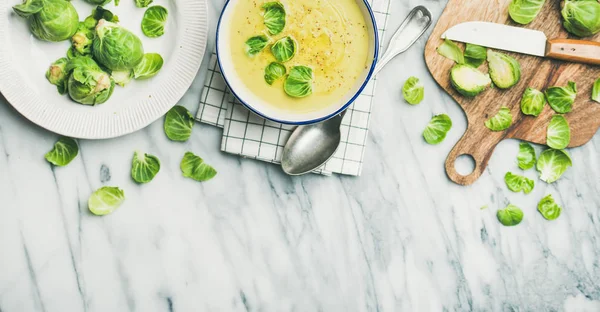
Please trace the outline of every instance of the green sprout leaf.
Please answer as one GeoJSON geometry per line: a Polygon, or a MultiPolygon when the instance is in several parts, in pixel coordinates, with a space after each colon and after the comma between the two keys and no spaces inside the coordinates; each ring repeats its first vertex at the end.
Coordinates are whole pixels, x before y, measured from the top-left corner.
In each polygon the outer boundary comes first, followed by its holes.
{"type": "Polygon", "coordinates": [[[547,132],[547,145],[554,149],[564,149],[570,144],[571,134],[568,122],[564,116],[560,115],[554,115],[551,120],[548,127],[547,132]]]}
{"type": "Polygon", "coordinates": [[[534,186],[534,181],[526,177],[519,175],[514,174],[510,172],[506,172],[504,179],[506,184],[510,191],[517,192],[517,193],[522,191],[526,194],[528,194],[533,190],[534,186]]]}
{"type": "Polygon", "coordinates": [[[53,149],[45,155],[45,159],[52,164],[56,166],[65,166],[69,164],[78,154],[79,150],[76,140],[66,137],[61,137],[54,145],[53,149]]]}
{"type": "Polygon", "coordinates": [[[572,166],[572,161],[570,157],[566,151],[562,150],[548,149],[541,153],[541,154],[537,161],[537,169],[540,174],[540,179],[548,183],[552,183],[558,180],[567,169],[572,166]]]}
{"type": "Polygon", "coordinates": [[[259,53],[268,45],[269,41],[269,40],[266,36],[262,35],[258,36],[255,36],[248,39],[245,44],[246,50],[246,54],[251,57],[253,57],[259,53]]]}
{"type": "Polygon", "coordinates": [[[94,59],[102,65],[111,70],[126,70],[131,69],[141,62],[144,55],[144,50],[142,42],[135,34],[115,23],[104,20],[100,20],[96,28],[96,36],[93,41],[92,52],[94,59]]]}
{"type": "Polygon", "coordinates": [[[135,0],[135,5],[139,8],[143,8],[148,7],[152,2],[153,4],[153,0],[135,0]]]}
{"type": "Polygon", "coordinates": [[[532,168],[533,168],[536,163],[536,154],[534,149],[532,145],[528,143],[522,142],[519,146],[519,151],[517,157],[518,165],[520,169],[526,170],[532,168]]]}
{"type": "Polygon", "coordinates": [[[68,73],[66,68],[69,61],[67,58],[61,58],[54,62],[49,68],[46,73],[46,77],[49,82],[57,87],[59,94],[65,94],[67,91],[68,73]]]}
{"type": "Polygon", "coordinates": [[[291,37],[287,36],[275,42],[271,48],[272,53],[278,62],[284,63],[290,60],[294,57],[297,48],[295,40],[291,37]]]}
{"type": "Polygon", "coordinates": [[[549,195],[545,197],[538,203],[538,204],[537,208],[540,213],[546,219],[551,221],[556,219],[560,216],[562,209],[555,201],[552,196],[553,195],[549,195]]]}
{"type": "Polygon", "coordinates": [[[186,108],[182,106],[176,105],[166,114],[164,125],[164,129],[165,133],[170,140],[174,141],[183,142],[188,140],[192,132],[192,128],[194,124],[194,119],[192,115],[186,108]]]}
{"type": "Polygon", "coordinates": [[[216,176],[217,172],[214,168],[204,162],[203,159],[197,156],[190,152],[186,152],[181,162],[180,166],[183,176],[197,181],[202,182],[210,180],[216,176]]]}
{"type": "Polygon", "coordinates": [[[513,0],[509,6],[509,14],[512,20],[519,24],[525,25],[530,23],[534,20],[541,10],[546,0],[513,0]]]}
{"type": "Polygon", "coordinates": [[[524,215],[521,209],[511,204],[504,209],[498,210],[497,215],[499,222],[505,226],[515,226],[519,224],[522,220],[524,215]]]}
{"type": "Polygon", "coordinates": [[[136,80],[148,79],[155,76],[160,71],[162,67],[164,62],[162,56],[156,53],[146,53],[139,64],[133,68],[133,75],[136,80]]]}
{"type": "Polygon", "coordinates": [[[138,183],[147,183],[153,180],[153,179],[160,170],[160,160],[155,156],[143,153],[136,151],[133,156],[131,174],[133,180],[138,183]]]}
{"type": "Polygon", "coordinates": [[[163,35],[165,31],[165,26],[167,21],[168,13],[167,9],[161,6],[152,6],[147,9],[144,14],[141,24],[142,31],[147,37],[154,38],[159,37],[163,35]]]}
{"type": "Polygon", "coordinates": [[[524,92],[521,102],[521,110],[525,115],[538,116],[542,111],[546,102],[545,95],[540,91],[536,89],[532,88],[527,88],[524,92]]]}
{"type": "Polygon", "coordinates": [[[460,47],[450,40],[446,39],[445,40],[437,49],[438,54],[454,61],[459,64],[464,64],[465,60],[464,55],[460,47]]]}
{"type": "Polygon", "coordinates": [[[283,64],[275,62],[271,62],[265,69],[265,73],[264,78],[266,82],[270,85],[271,85],[277,80],[284,76],[285,76],[286,72],[287,72],[286,68],[283,64]]]}
{"type": "Polygon", "coordinates": [[[402,89],[402,93],[405,101],[412,105],[417,105],[423,100],[424,96],[424,86],[420,82],[418,78],[414,77],[410,77],[404,84],[402,89]]]}
{"type": "Polygon", "coordinates": [[[284,6],[279,2],[268,2],[261,7],[265,10],[264,15],[264,23],[268,30],[271,35],[276,35],[282,32],[285,27],[286,23],[286,14],[284,6]]]}
{"type": "Polygon", "coordinates": [[[521,69],[520,65],[516,59],[503,53],[488,50],[487,54],[487,58],[489,69],[490,78],[491,78],[495,86],[501,89],[507,89],[517,84],[521,76],[521,69]]]}
{"type": "Polygon", "coordinates": [[[564,87],[551,87],[546,90],[546,97],[550,106],[558,113],[564,114],[569,112],[572,110],[572,106],[575,101],[577,93],[577,90],[575,82],[569,81],[568,86],[564,87]]]}
{"type": "Polygon", "coordinates": [[[582,37],[592,36],[600,31],[600,3],[595,0],[566,0],[561,13],[563,17],[564,21],[563,25],[567,31],[577,36],[582,37]]]}
{"type": "Polygon", "coordinates": [[[457,64],[451,69],[450,76],[452,85],[456,91],[465,96],[470,97],[474,97],[486,89],[491,83],[490,77],[477,69],[468,65],[457,64]]]}
{"type": "Polygon", "coordinates": [[[452,122],[449,116],[445,114],[441,114],[433,117],[423,132],[423,136],[426,142],[432,145],[435,145],[440,143],[445,139],[448,132],[452,127],[452,122]]]}
{"type": "Polygon", "coordinates": [[[41,11],[43,10],[44,4],[43,0],[25,0],[24,3],[13,6],[13,9],[15,13],[21,17],[26,18],[28,18],[41,11]]]}
{"type": "Polygon", "coordinates": [[[487,57],[486,53],[486,48],[481,46],[467,43],[465,48],[464,57],[466,64],[476,68],[482,65],[485,61],[487,57]]]}
{"type": "Polygon", "coordinates": [[[27,19],[31,33],[37,38],[41,40],[56,42],[67,40],[75,34],[79,25],[79,17],[75,8],[71,2],[62,0],[27,0],[23,3],[12,7],[16,14],[27,19]]]}
{"type": "Polygon", "coordinates": [[[596,80],[593,86],[591,99],[596,102],[600,103],[600,78],[596,80]]]}
{"type": "Polygon", "coordinates": [[[95,215],[101,216],[106,215],[111,213],[115,210],[122,204],[125,199],[125,195],[123,191],[117,187],[102,187],[93,193],[88,200],[88,207],[91,212],[95,215]]]}
{"type": "Polygon", "coordinates": [[[289,74],[284,83],[284,90],[290,97],[300,98],[308,96],[312,94],[313,72],[311,68],[304,66],[295,66],[291,68],[291,69],[289,74]]]}
{"type": "Polygon", "coordinates": [[[493,131],[502,131],[508,129],[512,124],[512,116],[509,108],[505,107],[501,107],[498,113],[494,116],[489,119],[485,122],[485,126],[489,129],[493,131]]]}
{"type": "Polygon", "coordinates": [[[130,82],[133,77],[133,71],[131,70],[124,70],[122,71],[112,71],[111,76],[111,77],[115,82],[115,84],[120,85],[118,86],[125,87],[130,82]]]}

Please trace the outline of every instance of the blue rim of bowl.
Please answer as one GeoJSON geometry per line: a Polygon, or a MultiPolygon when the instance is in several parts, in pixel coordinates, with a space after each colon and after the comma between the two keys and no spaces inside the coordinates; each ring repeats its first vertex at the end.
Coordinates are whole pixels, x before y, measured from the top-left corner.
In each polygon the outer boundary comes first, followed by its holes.
{"type": "Polygon", "coordinates": [[[254,113],[263,118],[279,123],[291,125],[305,125],[318,123],[329,119],[339,114],[348,108],[360,95],[371,79],[378,60],[379,52],[379,35],[376,21],[373,10],[367,0],[363,0],[371,19],[373,26],[375,43],[373,61],[367,77],[354,96],[338,110],[324,117],[319,118],[307,121],[291,121],[279,120],[265,115],[256,110],[250,105],[241,99],[231,87],[225,73],[222,68],[220,58],[218,57],[219,53],[219,37],[220,28],[224,13],[232,0],[227,0],[221,12],[217,26],[216,35],[216,44],[217,60],[223,77],[230,90],[233,94],[243,105],[254,113]]]}

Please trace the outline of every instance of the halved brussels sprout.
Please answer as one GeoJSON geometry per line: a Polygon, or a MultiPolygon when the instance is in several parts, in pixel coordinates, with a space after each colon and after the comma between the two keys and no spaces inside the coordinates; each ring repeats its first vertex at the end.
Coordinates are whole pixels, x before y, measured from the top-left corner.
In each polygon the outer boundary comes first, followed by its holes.
{"type": "Polygon", "coordinates": [[[536,89],[532,88],[527,88],[524,93],[522,97],[521,104],[521,110],[525,115],[538,116],[542,111],[546,102],[545,94],[536,89]]]}
{"type": "Polygon", "coordinates": [[[284,76],[287,72],[286,68],[283,64],[275,62],[271,62],[265,69],[265,73],[264,77],[266,82],[270,85],[271,85],[278,79],[284,76]]]}
{"type": "Polygon", "coordinates": [[[147,79],[152,77],[156,75],[160,71],[162,67],[164,62],[162,56],[156,53],[148,53],[144,55],[142,60],[133,70],[134,78],[137,80],[147,79]]]}
{"type": "Polygon", "coordinates": [[[295,40],[289,36],[287,36],[275,42],[271,48],[271,51],[275,58],[279,62],[284,63],[292,59],[295,55],[297,49],[297,45],[295,40]]]}
{"type": "Polygon", "coordinates": [[[142,61],[144,54],[144,49],[141,41],[136,35],[124,28],[114,23],[101,19],[96,26],[96,37],[94,38],[92,51],[95,60],[109,69],[114,70],[125,70],[132,69],[142,61]]]}
{"type": "Polygon", "coordinates": [[[248,39],[245,44],[246,52],[247,56],[253,57],[259,53],[268,45],[269,41],[269,40],[266,36],[262,35],[258,36],[255,36],[248,39]]]}
{"type": "Polygon", "coordinates": [[[512,1],[509,7],[509,14],[512,20],[520,24],[525,25],[530,23],[534,20],[541,10],[546,0],[512,0],[512,1]]]}
{"type": "Polygon", "coordinates": [[[451,70],[450,75],[451,83],[455,90],[465,96],[474,97],[486,89],[491,83],[490,78],[477,69],[468,65],[456,64],[451,70]]]}
{"type": "Polygon", "coordinates": [[[568,86],[564,87],[551,87],[546,90],[545,94],[549,104],[555,112],[563,114],[572,111],[572,106],[576,99],[577,93],[577,88],[575,82],[569,81],[568,86]]]}
{"type": "Polygon", "coordinates": [[[70,61],[66,58],[61,58],[53,63],[49,68],[46,73],[46,77],[51,84],[56,85],[59,93],[64,95],[67,91],[67,84],[68,78],[67,65],[70,61]]]}
{"type": "Polygon", "coordinates": [[[147,37],[154,38],[159,37],[163,35],[165,31],[165,26],[167,21],[168,13],[167,9],[161,6],[153,6],[148,8],[144,14],[141,24],[142,31],[147,37]]]}
{"type": "Polygon", "coordinates": [[[271,35],[276,35],[282,32],[285,27],[286,23],[286,14],[284,6],[279,2],[268,2],[261,7],[265,10],[264,15],[264,23],[268,30],[271,35]]]}
{"type": "Polygon", "coordinates": [[[569,145],[571,137],[570,128],[568,122],[564,116],[560,115],[554,115],[551,120],[548,127],[547,132],[547,145],[554,149],[564,149],[569,145]]]}
{"type": "Polygon", "coordinates": [[[94,214],[100,216],[106,215],[111,213],[115,210],[123,203],[125,199],[125,192],[117,187],[102,187],[93,193],[88,200],[88,209],[94,214]]]}
{"type": "Polygon", "coordinates": [[[501,89],[506,89],[512,87],[520,80],[521,74],[521,70],[520,65],[517,60],[510,56],[503,53],[488,50],[487,57],[490,77],[493,81],[494,85],[501,89]]]}
{"type": "Polygon", "coordinates": [[[512,124],[512,117],[510,109],[507,107],[501,107],[498,113],[486,121],[485,122],[485,126],[489,129],[493,131],[502,131],[508,129],[512,124]]]}
{"type": "Polygon", "coordinates": [[[566,0],[561,13],[563,17],[564,21],[563,25],[567,31],[577,36],[582,37],[592,36],[600,31],[600,3],[596,0],[566,0]]]}
{"type": "Polygon", "coordinates": [[[124,70],[122,71],[112,71],[111,76],[117,85],[124,87],[128,84],[129,84],[133,77],[133,70],[124,70]]]}
{"type": "Polygon", "coordinates": [[[110,97],[114,89],[115,83],[108,73],[104,72],[92,58],[83,56],[72,59],[68,64],[67,69],[70,75],[68,82],[68,88],[69,96],[76,102],[87,105],[95,105],[105,103],[110,97]]]}
{"type": "Polygon", "coordinates": [[[414,77],[410,77],[404,84],[402,89],[402,93],[404,98],[409,104],[416,105],[422,101],[424,97],[424,86],[420,82],[418,78],[414,77]]]}
{"type": "Polygon", "coordinates": [[[14,6],[13,10],[20,16],[28,19],[30,31],[40,40],[51,41],[56,42],[66,40],[72,37],[77,30],[79,23],[79,19],[77,11],[69,1],[61,0],[27,0],[22,4],[14,6]]]}
{"type": "Polygon", "coordinates": [[[311,95],[313,91],[313,71],[311,68],[304,66],[296,66],[291,68],[290,73],[286,79],[284,83],[284,90],[289,96],[299,98],[305,97],[311,95]]]}

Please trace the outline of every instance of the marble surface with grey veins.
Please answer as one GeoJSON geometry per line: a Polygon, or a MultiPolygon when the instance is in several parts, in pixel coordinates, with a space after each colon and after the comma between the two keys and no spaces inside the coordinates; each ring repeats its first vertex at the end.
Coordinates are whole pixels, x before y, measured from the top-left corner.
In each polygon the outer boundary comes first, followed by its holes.
{"type": "MultiPolygon", "coordinates": [[[[47,311],[473,311],[600,311],[600,134],[583,147],[570,150],[574,165],[557,184],[548,185],[538,180],[534,169],[523,173],[537,182],[534,192],[528,195],[511,193],[502,181],[506,171],[520,172],[516,165],[518,142],[511,139],[500,144],[483,176],[473,186],[463,187],[449,182],[442,167],[446,156],[466,128],[466,119],[458,105],[437,86],[427,71],[423,58],[425,37],[409,51],[395,59],[379,76],[363,174],[360,178],[315,176],[288,177],[276,166],[220,153],[220,132],[218,128],[197,124],[188,143],[177,144],[166,140],[160,120],[143,130],[115,140],[81,141],[80,156],[65,168],[53,168],[42,158],[58,137],[26,121],[0,96],[0,312],[47,311]],[[90,192],[104,185],[119,186],[126,191],[127,201],[112,215],[97,218],[88,212],[86,204],[90,192]],[[138,186],[129,177],[131,158],[135,149],[153,153],[162,159],[162,170],[151,184],[138,186]],[[205,184],[182,178],[178,165],[185,151],[195,152],[219,170],[217,178],[205,184]],[[433,114],[448,113],[455,125],[445,142],[437,146],[426,145],[420,134],[433,114]],[[402,82],[412,75],[420,77],[426,88],[425,102],[417,106],[406,105],[400,94],[402,82]],[[494,214],[510,202],[524,209],[524,223],[512,228],[500,226],[494,214]],[[538,200],[551,193],[564,208],[559,220],[547,222],[535,211],[538,200]]],[[[413,5],[425,4],[438,19],[446,1],[393,1],[389,29],[395,29],[413,5]]],[[[200,96],[205,74],[203,69],[181,103],[194,112],[200,96]]],[[[222,1],[214,0],[210,11],[213,25],[222,1]]]]}

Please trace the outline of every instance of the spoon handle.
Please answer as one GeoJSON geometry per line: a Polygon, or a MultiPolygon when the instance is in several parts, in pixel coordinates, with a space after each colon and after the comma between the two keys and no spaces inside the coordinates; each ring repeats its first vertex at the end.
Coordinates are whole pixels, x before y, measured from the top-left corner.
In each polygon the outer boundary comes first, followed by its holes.
{"type": "Polygon", "coordinates": [[[390,61],[399,54],[406,51],[409,48],[422,36],[432,23],[432,19],[430,11],[425,6],[418,6],[413,9],[402,23],[397,32],[393,35],[387,50],[383,56],[379,59],[373,74],[374,76],[390,61]]]}

